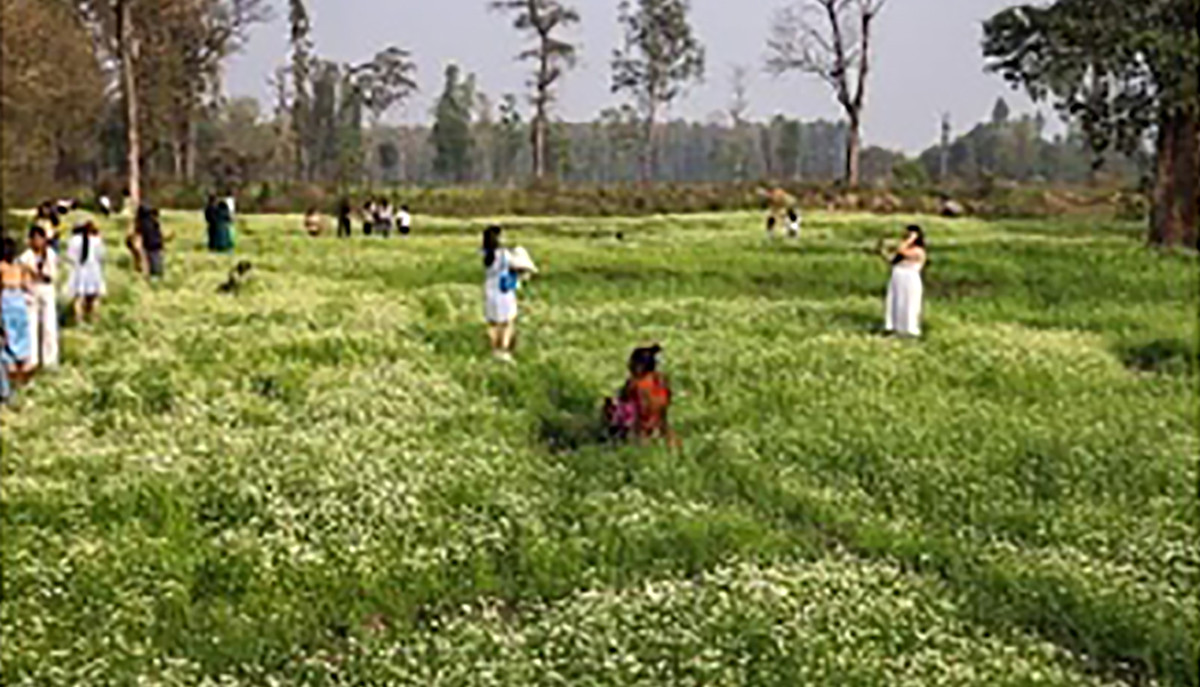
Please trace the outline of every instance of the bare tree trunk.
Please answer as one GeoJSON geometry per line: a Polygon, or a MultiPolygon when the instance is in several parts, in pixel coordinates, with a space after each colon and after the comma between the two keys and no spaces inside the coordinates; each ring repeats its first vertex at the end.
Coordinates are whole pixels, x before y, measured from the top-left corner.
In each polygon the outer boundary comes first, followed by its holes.
{"type": "Polygon", "coordinates": [[[657,113],[657,104],[651,95],[645,123],[644,137],[640,162],[640,182],[645,183],[651,182],[657,165],[657,148],[655,138],[655,129],[657,113]]]}
{"type": "Polygon", "coordinates": [[[1197,138],[1200,133],[1196,113],[1174,112],[1163,114],[1160,120],[1157,145],[1157,164],[1149,240],[1151,244],[1167,247],[1181,245],[1197,248],[1197,224],[1200,219],[1200,190],[1197,179],[1198,170],[1198,149],[1197,138]]]}
{"type": "Polygon", "coordinates": [[[534,117],[531,128],[532,163],[533,173],[535,181],[541,181],[545,175],[546,122],[544,114],[539,103],[537,112],[534,117]]]}
{"type": "Polygon", "coordinates": [[[135,44],[132,30],[129,4],[129,0],[117,0],[118,45],[126,110],[127,151],[128,155],[128,189],[131,206],[136,209],[141,204],[141,188],[139,120],[134,60],[135,44]]]}
{"type": "Polygon", "coordinates": [[[854,189],[858,188],[860,181],[861,125],[857,118],[852,117],[849,123],[849,127],[846,148],[846,161],[845,178],[848,188],[854,189]]]}
{"type": "Polygon", "coordinates": [[[197,134],[197,128],[194,118],[189,114],[187,120],[184,159],[184,180],[189,185],[195,182],[196,172],[197,134]]]}

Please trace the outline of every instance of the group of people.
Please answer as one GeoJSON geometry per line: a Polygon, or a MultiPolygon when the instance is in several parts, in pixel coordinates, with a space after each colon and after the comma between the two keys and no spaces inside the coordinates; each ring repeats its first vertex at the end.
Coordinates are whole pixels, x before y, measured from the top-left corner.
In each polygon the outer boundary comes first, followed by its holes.
{"type": "MultiPolygon", "coordinates": [[[[674,446],[678,441],[667,420],[672,394],[667,380],[657,369],[657,358],[662,349],[657,345],[635,349],[628,363],[629,379],[616,396],[604,399],[603,418],[608,440],[615,441],[663,439],[674,446]]],[[[520,248],[506,249],[501,242],[502,228],[492,225],[483,232],[481,249],[484,269],[484,312],[491,349],[497,359],[511,363],[516,336],[516,324],[519,312],[517,292],[522,280],[538,272],[527,252],[520,248]]],[[[884,331],[888,336],[920,337],[923,300],[922,272],[928,260],[925,234],[921,226],[911,225],[906,228],[903,240],[894,247],[882,240],[876,248],[892,267],[885,304],[884,331]]],[[[793,207],[773,208],[768,220],[768,231],[772,237],[780,215],[788,217],[788,232],[794,236],[799,234],[799,214],[793,207]]]]}
{"type": "MultiPolygon", "coordinates": [[[[3,344],[0,366],[0,400],[7,401],[12,391],[12,383],[24,383],[39,370],[56,368],[59,363],[59,319],[57,305],[61,242],[57,232],[49,228],[62,224],[61,217],[74,209],[55,207],[53,211],[59,218],[57,225],[41,207],[28,231],[26,249],[20,253],[16,239],[5,234],[0,249],[0,340],[3,344]]],[[[68,268],[67,293],[73,302],[76,322],[91,323],[106,292],[103,270],[105,247],[96,223],[88,219],[75,224],[66,242],[63,258],[68,268]]]]}
{"type": "MultiPolygon", "coordinates": [[[[5,236],[0,271],[3,283],[4,391],[7,396],[9,378],[22,382],[38,369],[51,368],[58,364],[58,320],[56,301],[60,247],[58,229],[78,204],[68,201],[42,203],[28,234],[28,248],[19,255],[16,241],[5,236]]],[[[523,282],[539,272],[527,250],[503,246],[501,227],[494,225],[483,231],[481,252],[484,271],[484,312],[491,352],[499,361],[512,362],[519,308],[516,294],[523,282]]],[[[616,396],[605,400],[604,415],[610,438],[623,440],[660,437],[675,441],[666,420],[672,392],[657,368],[660,346],[636,349],[629,360],[630,379],[616,396]]],[[[913,224],[898,245],[890,247],[881,241],[878,249],[892,267],[885,305],[884,331],[890,335],[920,337],[923,292],[922,271],[927,261],[924,230],[913,224]]],[[[63,255],[70,272],[66,290],[73,301],[76,320],[82,324],[93,321],[106,289],[104,274],[105,247],[96,223],[88,219],[74,224],[63,255]]],[[[136,269],[153,279],[163,276],[165,241],[158,211],[145,205],[137,209],[133,226],[126,239],[136,269]]],[[[210,196],[205,209],[209,250],[225,252],[233,250],[234,199],[210,196]]],[[[395,228],[402,236],[411,232],[412,221],[407,205],[394,214],[387,199],[369,201],[362,209],[363,234],[389,236],[395,228]]],[[[782,191],[768,193],[768,235],[773,237],[780,222],[787,220],[787,233],[798,237],[801,219],[792,198],[782,191]]],[[[338,236],[350,236],[351,206],[346,198],[338,206],[338,236]]],[[[317,214],[311,210],[306,216],[306,229],[317,214]]]]}
{"type": "MultiPolygon", "coordinates": [[[[405,203],[395,207],[389,199],[382,197],[366,201],[359,213],[363,236],[378,235],[388,239],[394,231],[401,236],[407,236],[411,233],[413,224],[410,209],[405,203]]],[[[342,198],[339,202],[337,210],[337,237],[348,238],[352,235],[354,211],[349,198],[342,198]]],[[[305,228],[310,235],[315,236],[321,233],[318,214],[315,208],[309,208],[305,218],[305,228]]]]}

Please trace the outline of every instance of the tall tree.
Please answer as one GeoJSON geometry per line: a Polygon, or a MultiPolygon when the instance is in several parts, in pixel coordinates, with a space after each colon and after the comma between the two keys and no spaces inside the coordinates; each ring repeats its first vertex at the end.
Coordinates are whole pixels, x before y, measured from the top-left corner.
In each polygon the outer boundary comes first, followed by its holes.
{"type": "Polygon", "coordinates": [[[35,0],[3,0],[0,4],[0,73],[4,77],[0,92],[0,191],[8,201],[47,194],[55,182],[79,183],[82,164],[95,149],[94,137],[105,108],[104,98],[105,80],[85,27],[68,4],[35,0]]]}
{"type": "Polygon", "coordinates": [[[770,53],[767,64],[768,70],[778,75],[795,70],[818,77],[831,86],[848,122],[845,181],[849,187],[857,187],[860,180],[861,129],[866,101],[867,85],[872,63],[872,43],[874,23],[887,0],[801,0],[797,4],[779,11],[773,22],[768,46],[770,53]]]}
{"type": "Polygon", "coordinates": [[[800,159],[802,148],[802,126],[799,120],[789,119],[781,115],[772,120],[772,128],[776,129],[775,144],[775,155],[777,159],[777,169],[780,176],[785,180],[794,181],[800,177],[800,159]]]}
{"type": "Polygon", "coordinates": [[[1003,97],[999,97],[994,106],[992,116],[992,124],[998,126],[1003,126],[1008,123],[1011,113],[1011,109],[1006,101],[1003,97]]]}
{"type": "Polygon", "coordinates": [[[155,65],[169,91],[168,98],[170,115],[169,134],[176,177],[189,182],[193,177],[195,164],[196,124],[204,109],[215,111],[221,90],[221,65],[224,60],[243,46],[252,25],[268,20],[272,14],[271,7],[262,0],[195,0],[191,2],[158,3],[156,34],[161,36],[167,59],[155,65]]]}
{"type": "Polygon", "coordinates": [[[119,90],[124,109],[127,190],[133,203],[141,203],[141,149],[140,124],[138,108],[138,72],[139,46],[143,37],[135,25],[136,14],[133,6],[138,0],[79,0],[76,6],[82,19],[91,29],[96,41],[117,66],[119,90]]]}
{"type": "Polygon", "coordinates": [[[310,92],[310,79],[313,61],[313,47],[311,37],[311,25],[308,12],[303,0],[289,0],[289,17],[291,54],[291,72],[293,83],[292,106],[292,123],[296,144],[295,175],[297,180],[306,180],[310,174],[310,164],[307,152],[313,143],[309,122],[312,103],[310,92]]]}
{"type": "Polygon", "coordinates": [[[441,178],[461,183],[469,180],[473,144],[471,133],[471,113],[474,91],[472,78],[462,79],[459,67],[453,63],[446,67],[444,88],[435,108],[435,120],[431,133],[431,140],[436,152],[433,164],[434,173],[441,178]]]}
{"type": "Polygon", "coordinates": [[[563,39],[557,32],[579,22],[581,17],[576,10],[558,0],[491,0],[490,5],[493,9],[514,14],[514,28],[530,35],[536,44],[519,55],[520,60],[536,61],[536,66],[531,83],[534,90],[531,100],[534,108],[534,114],[530,128],[534,179],[541,180],[545,177],[549,120],[548,111],[554,100],[554,86],[567,69],[573,68],[576,63],[576,46],[563,39]]]}
{"type": "Polygon", "coordinates": [[[516,162],[521,150],[525,129],[515,95],[506,93],[502,98],[498,108],[499,114],[493,158],[494,171],[493,175],[495,180],[506,184],[512,182],[516,169],[516,162]]]}
{"type": "Polygon", "coordinates": [[[1024,87],[1035,100],[1049,99],[1083,131],[1093,149],[1102,152],[1111,146],[1128,153],[1135,153],[1150,135],[1155,139],[1156,167],[1153,209],[1148,238],[1152,244],[1197,246],[1200,216],[1200,108],[1197,78],[1200,62],[1200,0],[1145,0],[1135,3],[1118,0],[1059,0],[1050,5],[1022,5],[1005,10],[986,22],[984,49],[991,70],[998,72],[1017,87],[1024,87]]]}
{"type": "Polygon", "coordinates": [[[419,89],[415,78],[416,66],[409,51],[393,46],[377,53],[371,61],[347,68],[347,73],[351,80],[351,86],[359,92],[362,106],[371,114],[373,121],[377,124],[388,111],[400,104],[419,89]]]}
{"type": "Polygon", "coordinates": [[[741,181],[746,177],[747,157],[747,144],[745,134],[746,119],[749,108],[749,87],[750,69],[744,65],[738,64],[732,66],[730,70],[730,88],[731,92],[728,113],[732,128],[729,154],[732,160],[733,172],[733,179],[741,181]]]}
{"type": "Polygon", "coordinates": [[[636,0],[636,7],[628,0],[622,0],[619,6],[619,21],[624,31],[624,47],[614,51],[612,63],[612,89],[614,93],[627,93],[633,97],[640,110],[644,126],[640,174],[642,181],[650,181],[657,164],[657,150],[654,133],[658,115],[674,101],[688,84],[704,77],[705,52],[689,21],[690,3],[686,0],[636,0]]]}

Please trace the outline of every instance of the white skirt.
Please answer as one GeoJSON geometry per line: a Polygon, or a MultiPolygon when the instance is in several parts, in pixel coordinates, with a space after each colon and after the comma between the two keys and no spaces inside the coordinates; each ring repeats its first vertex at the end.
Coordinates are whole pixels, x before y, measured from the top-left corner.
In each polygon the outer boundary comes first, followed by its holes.
{"type": "Polygon", "coordinates": [[[73,298],[104,296],[106,292],[106,285],[102,273],[98,267],[93,265],[85,265],[72,270],[68,283],[68,294],[73,298]]]}
{"type": "Polygon", "coordinates": [[[916,337],[921,335],[921,320],[923,293],[923,284],[920,269],[914,266],[898,265],[893,268],[887,294],[885,313],[885,328],[887,332],[902,334],[916,337]]]}
{"type": "Polygon", "coordinates": [[[484,312],[487,322],[491,324],[505,324],[511,322],[517,317],[518,311],[516,292],[502,293],[497,289],[485,288],[485,303],[484,312]]]}

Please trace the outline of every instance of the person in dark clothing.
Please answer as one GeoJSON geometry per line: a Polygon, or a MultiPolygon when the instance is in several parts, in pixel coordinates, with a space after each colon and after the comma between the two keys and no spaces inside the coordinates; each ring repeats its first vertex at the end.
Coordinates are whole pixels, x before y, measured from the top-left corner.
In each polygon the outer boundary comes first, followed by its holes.
{"type": "Polygon", "coordinates": [[[210,196],[205,209],[205,216],[207,227],[209,250],[215,252],[231,252],[234,247],[232,227],[233,223],[232,210],[227,200],[219,200],[214,196],[210,196]]]}
{"type": "Polygon", "coordinates": [[[364,236],[369,236],[372,234],[377,212],[376,203],[372,200],[367,202],[362,209],[362,228],[364,236]]]}
{"type": "Polygon", "coordinates": [[[337,210],[337,236],[340,238],[350,238],[352,231],[351,214],[352,210],[350,202],[348,198],[343,197],[339,203],[337,210]]]}
{"type": "Polygon", "coordinates": [[[147,274],[152,278],[162,278],[164,271],[164,239],[158,210],[145,205],[138,208],[135,223],[135,228],[139,238],[144,255],[147,274]]]}

